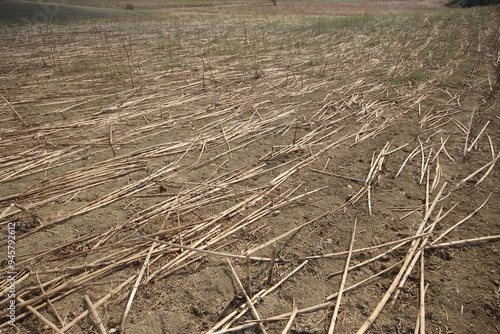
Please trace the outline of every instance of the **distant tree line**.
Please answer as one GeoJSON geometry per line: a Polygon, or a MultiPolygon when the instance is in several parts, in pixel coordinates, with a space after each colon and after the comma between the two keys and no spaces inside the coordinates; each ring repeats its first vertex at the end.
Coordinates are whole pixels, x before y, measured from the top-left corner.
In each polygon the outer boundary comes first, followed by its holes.
{"type": "Polygon", "coordinates": [[[448,6],[455,7],[457,6],[471,8],[469,7],[481,6],[485,6],[489,5],[500,4],[500,0],[450,0],[447,4],[448,6]]]}

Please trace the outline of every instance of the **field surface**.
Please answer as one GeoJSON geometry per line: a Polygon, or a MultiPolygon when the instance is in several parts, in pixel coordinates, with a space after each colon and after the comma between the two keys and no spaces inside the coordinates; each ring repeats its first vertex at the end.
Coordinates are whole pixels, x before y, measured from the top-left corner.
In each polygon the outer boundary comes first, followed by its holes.
{"type": "MultiPolygon", "coordinates": [[[[153,0],[149,8],[134,8],[134,14],[112,19],[74,20],[53,24],[28,17],[22,24],[0,24],[0,240],[1,266],[0,333],[303,333],[498,333],[500,329],[499,228],[499,156],[500,8],[450,9],[431,1],[306,2],[256,3],[226,3],[222,6],[164,6],[153,0]]],[[[115,10],[126,3],[112,2],[105,6],[86,10],[115,10]]]]}

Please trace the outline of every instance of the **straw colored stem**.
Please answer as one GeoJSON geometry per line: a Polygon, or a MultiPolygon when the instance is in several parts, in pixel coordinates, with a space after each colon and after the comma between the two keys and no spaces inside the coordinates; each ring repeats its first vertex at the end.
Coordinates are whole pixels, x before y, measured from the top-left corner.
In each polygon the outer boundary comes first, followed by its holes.
{"type": "Polygon", "coordinates": [[[473,142],[472,142],[467,150],[467,152],[470,152],[474,146],[477,142],[480,137],[485,130],[488,125],[489,125],[490,121],[487,121],[486,123],[473,142]]]}
{"type": "Polygon", "coordinates": [[[123,314],[121,323],[120,328],[120,333],[125,333],[125,330],[126,318],[129,312],[136,293],[145,271],[149,264],[149,260],[156,244],[154,241],[151,246],[141,269],[138,275],[135,283],[130,295],[129,299],[127,303],[123,314]]]}
{"type": "Polygon", "coordinates": [[[226,144],[229,154],[231,158],[233,157],[231,148],[225,132],[224,128],[222,124],[220,124],[220,127],[222,132],[223,138],[226,144]]]}
{"type": "Polygon", "coordinates": [[[402,277],[412,258],[413,252],[409,253],[405,260],[405,261],[401,267],[399,272],[386,292],[383,297],[378,304],[371,314],[363,324],[358,330],[355,334],[361,334],[365,333],[378,316],[386,304],[390,297],[397,287],[402,277]]]}
{"type": "Polygon", "coordinates": [[[332,176],[341,178],[357,182],[364,182],[365,180],[360,179],[347,176],[345,176],[328,172],[326,172],[323,170],[319,170],[311,168],[308,169],[310,170],[319,173],[332,176]]]}
{"type": "MultiPolygon", "coordinates": [[[[413,236],[401,239],[370,247],[358,249],[352,251],[352,254],[367,252],[369,252],[376,249],[382,248],[395,244],[402,243],[427,236],[430,233],[424,233],[422,234],[413,236]]],[[[348,254],[348,251],[344,251],[342,252],[334,253],[307,257],[301,259],[303,260],[307,259],[308,260],[312,260],[324,258],[330,258],[342,256],[348,254]]]]}
{"type": "Polygon", "coordinates": [[[492,236],[488,236],[469,239],[455,241],[444,243],[436,244],[432,243],[432,244],[425,247],[425,249],[432,249],[446,247],[450,247],[467,244],[481,243],[484,242],[496,241],[500,239],[500,235],[494,235],[492,236]]]}
{"type": "Polygon", "coordinates": [[[484,202],[477,208],[471,213],[454,225],[441,234],[438,238],[434,239],[430,244],[431,246],[436,244],[443,238],[448,234],[466,221],[470,218],[476,213],[484,207],[492,195],[492,193],[490,193],[484,202]]]}
{"type": "Polygon", "coordinates": [[[295,318],[297,314],[297,308],[296,303],[294,298],[292,296],[292,311],[289,319],[286,325],[281,334],[287,334],[291,328],[292,325],[295,318]]]}
{"type": "Polygon", "coordinates": [[[0,97],[6,102],[9,107],[14,113],[17,118],[22,122],[24,126],[28,126],[28,125],[21,116],[7,99],[1,94],[0,93],[0,97]]]}
{"type": "MultiPolygon", "coordinates": [[[[338,296],[338,292],[326,298],[327,302],[322,303],[305,308],[297,310],[297,314],[305,314],[328,308],[334,304],[330,301],[338,296]]],[[[368,278],[349,287],[344,290],[346,291],[350,291],[355,289],[363,285],[377,277],[382,275],[392,270],[398,265],[402,263],[402,261],[397,263],[368,278]]],[[[291,312],[283,314],[264,319],[260,320],[263,322],[282,321],[287,319],[291,316],[291,312]]],[[[258,321],[250,320],[249,325],[255,326],[258,321]]]]}
{"type": "Polygon", "coordinates": [[[483,182],[489,174],[490,174],[494,167],[500,156],[500,154],[493,159],[488,169],[482,177],[477,181],[476,186],[483,182]]]}
{"type": "MultiPolygon", "coordinates": [[[[126,286],[130,284],[130,283],[138,276],[134,275],[127,279],[95,303],[93,304],[95,308],[101,306],[114,296],[126,286]]],[[[76,325],[76,324],[87,316],[89,311],[87,310],[86,310],[78,316],[74,318],[71,322],[65,325],[61,330],[66,331],[70,329],[76,325]]]]}
{"type": "Polygon", "coordinates": [[[117,155],[117,152],[114,146],[113,137],[113,125],[110,126],[109,135],[109,141],[111,149],[112,149],[115,156],[117,155]]]}
{"type": "MultiPolygon", "coordinates": [[[[254,303],[251,298],[247,294],[243,285],[236,273],[236,272],[229,259],[226,259],[237,282],[240,288],[246,299],[248,305],[251,310],[253,315],[255,319],[259,320],[261,319],[257,311],[254,306],[254,303]]],[[[259,326],[262,332],[266,334],[267,332],[264,327],[262,323],[259,323],[259,326]]]]}
{"type": "Polygon", "coordinates": [[[425,283],[424,272],[425,268],[424,263],[424,252],[422,251],[420,258],[421,259],[420,272],[420,299],[419,297],[420,305],[419,311],[420,313],[420,320],[419,322],[420,334],[425,334],[425,283]]]}
{"type": "Polygon", "coordinates": [[[463,154],[463,158],[465,158],[467,154],[468,149],[468,145],[470,138],[473,121],[475,112],[475,109],[472,110],[467,129],[466,130],[466,134],[464,147],[463,154]]]}
{"type": "MultiPolygon", "coordinates": [[[[386,292],[382,298],[379,302],[377,306],[368,318],[359,329],[355,334],[361,334],[365,333],[381,312],[384,307],[393,293],[395,291],[413,259],[414,254],[417,248],[418,243],[414,241],[411,248],[406,257],[405,261],[401,267],[399,272],[386,292]]],[[[447,184],[448,183],[444,183],[438,194],[427,212],[417,232],[417,235],[421,233],[429,217],[437,202],[440,198],[443,191],[447,184]]]]}
{"type": "MultiPolygon", "coordinates": [[[[419,334],[420,332],[421,312],[420,308],[419,308],[417,316],[416,323],[414,331],[414,334],[419,334]]],[[[428,289],[429,285],[429,283],[427,283],[424,288],[424,295],[425,295],[428,289]]],[[[446,310],[445,311],[446,313],[446,310]]]]}
{"type": "MultiPolygon", "coordinates": [[[[54,332],[60,334],[64,334],[64,331],[60,329],[53,323],[46,318],[34,308],[31,306],[27,306],[26,308],[38,318],[45,324],[51,328],[54,332]]],[[[17,298],[20,303],[24,303],[24,299],[23,301],[20,297],[17,297],[17,298]]]]}
{"type": "MultiPolygon", "coordinates": [[[[359,263],[353,266],[348,269],[349,271],[362,267],[379,259],[383,258],[389,254],[400,248],[406,244],[411,240],[415,240],[413,239],[408,239],[410,240],[403,241],[399,243],[393,247],[388,250],[369,259],[359,263]]],[[[343,271],[338,271],[328,275],[327,278],[330,278],[343,273],[343,271]]]]}
{"type": "MultiPolygon", "coordinates": [[[[281,286],[285,282],[291,277],[305,266],[309,261],[307,260],[303,262],[283,278],[277,283],[267,290],[261,290],[259,293],[255,294],[252,300],[255,301],[266,296],[270,294],[281,286]]],[[[235,322],[243,316],[249,309],[249,307],[245,307],[242,311],[238,313],[238,311],[234,311],[227,316],[218,323],[211,328],[207,333],[208,334],[214,333],[218,329],[224,326],[225,329],[230,328],[231,324],[235,322]]]]}
{"type": "MultiPolygon", "coordinates": [[[[233,258],[246,260],[247,257],[244,255],[238,255],[218,252],[214,252],[203,249],[192,247],[181,245],[160,240],[156,240],[148,237],[138,236],[137,238],[149,241],[163,244],[177,248],[202,253],[218,256],[229,258],[233,258]]],[[[250,260],[255,261],[270,262],[271,260],[270,258],[254,257],[249,257],[250,260]]]]}
{"type": "Polygon", "coordinates": [[[276,257],[277,250],[277,246],[273,244],[271,259],[269,266],[269,270],[268,274],[267,285],[270,286],[272,281],[274,268],[276,257]]]}
{"type": "MultiPolygon", "coordinates": [[[[46,300],[47,303],[54,313],[54,314],[61,325],[64,325],[64,322],[60,316],[59,313],[52,303],[50,299],[50,298],[47,297],[46,300]]],[[[38,283],[41,291],[45,294],[46,292],[39,278],[38,274],[37,272],[35,276],[36,278],[38,283]]]]}
{"type": "Polygon", "coordinates": [[[465,178],[457,184],[457,187],[473,178],[475,176],[485,169],[488,168],[487,172],[483,175],[483,176],[476,184],[476,185],[483,181],[489,173],[490,173],[500,156],[500,152],[493,160],[484,165],[474,172],[465,178]]]}
{"type": "Polygon", "coordinates": [[[92,316],[94,322],[96,326],[99,330],[101,334],[107,334],[107,332],[101,319],[88,295],[86,294],[84,298],[86,302],[92,316]]]}
{"type": "Polygon", "coordinates": [[[328,334],[333,334],[335,327],[335,325],[338,314],[342,299],[343,291],[344,293],[344,288],[347,277],[352,251],[353,246],[355,238],[356,229],[357,221],[357,217],[354,222],[353,229],[349,246],[349,250],[345,264],[344,271],[340,285],[338,294],[334,310],[329,328],[328,334]]]}

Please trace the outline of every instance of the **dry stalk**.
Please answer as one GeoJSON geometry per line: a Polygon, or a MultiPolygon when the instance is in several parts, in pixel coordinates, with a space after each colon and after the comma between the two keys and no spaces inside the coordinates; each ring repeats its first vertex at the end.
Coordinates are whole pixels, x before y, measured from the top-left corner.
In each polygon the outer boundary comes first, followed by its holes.
{"type": "Polygon", "coordinates": [[[466,155],[467,155],[469,142],[471,134],[471,132],[474,116],[476,110],[474,108],[471,113],[471,114],[466,132],[465,142],[463,152],[463,159],[465,159],[466,155]]]}
{"type": "Polygon", "coordinates": [[[8,100],[1,94],[0,93],[0,97],[6,102],[9,107],[14,113],[17,118],[22,122],[24,126],[29,126],[20,115],[8,100]]]}
{"type": "MultiPolygon", "coordinates": [[[[405,273],[409,267],[412,261],[418,245],[418,242],[413,241],[412,245],[399,271],[394,280],[383,297],[379,302],[377,306],[372,313],[368,318],[358,330],[355,334],[361,334],[365,333],[378,316],[386,304],[389,299],[396,289],[401,282],[405,273]]],[[[417,234],[421,234],[429,217],[447,184],[448,183],[444,183],[443,185],[423,219],[417,232],[417,234]]]]}
{"type": "MultiPolygon", "coordinates": [[[[54,313],[54,314],[61,325],[64,325],[64,322],[59,313],[49,298],[47,298],[46,301],[49,306],[54,313]]],[[[38,271],[35,276],[39,285],[41,291],[45,294],[46,292],[39,278],[38,271]]]]}
{"type": "Polygon", "coordinates": [[[485,177],[486,176],[490,173],[493,167],[500,156],[500,152],[493,160],[484,165],[474,172],[465,178],[457,184],[457,187],[470,180],[475,176],[485,169],[488,168],[487,172],[483,175],[486,175],[481,178],[481,181],[483,181],[485,177]]]}
{"type": "MultiPolygon", "coordinates": [[[[191,247],[177,244],[164,241],[141,236],[138,236],[137,238],[149,241],[164,244],[173,247],[186,250],[207,254],[229,258],[241,259],[246,260],[248,256],[242,255],[238,255],[218,252],[214,252],[199,248],[191,247]]],[[[270,258],[256,257],[249,257],[249,259],[253,261],[264,262],[270,262],[271,260],[270,258]]]]}
{"type": "Polygon", "coordinates": [[[488,236],[469,239],[454,241],[445,243],[435,244],[431,243],[431,244],[426,246],[425,249],[432,249],[446,247],[451,247],[459,245],[468,244],[480,243],[485,242],[496,241],[500,239],[500,235],[496,235],[492,236],[488,236]]]}
{"type": "Polygon", "coordinates": [[[486,134],[488,138],[489,143],[492,157],[492,159],[495,159],[495,152],[491,137],[490,138],[489,134],[486,134]]]}
{"type": "MultiPolygon", "coordinates": [[[[420,308],[417,313],[416,326],[415,324],[414,334],[419,334],[420,332],[421,313],[421,312],[420,308]]],[[[429,286],[429,284],[428,282],[424,288],[424,295],[425,295],[429,286]]]]}
{"type": "Polygon", "coordinates": [[[329,328],[328,334],[333,334],[335,328],[335,324],[338,314],[341,303],[342,297],[343,291],[344,293],[344,288],[347,277],[349,266],[350,261],[352,253],[352,250],[355,238],[356,229],[357,221],[357,217],[354,222],[353,229],[349,246],[349,250],[345,264],[344,270],[338,293],[334,310],[329,328]]]}
{"type": "Polygon", "coordinates": [[[411,260],[414,252],[410,252],[407,256],[397,275],[388,289],[386,293],[368,318],[358,330],[355,334],[360,334],[365,333],[378,316],[382,310],[392,294],[394,292],[411,260]]]}
{"type": "Polygon", "coordinates": [[[113,125],[110,126],[109,135],[109,141],[111,149],[112,149],[115,156],[117,155],[117,152],[114,146],[113,137],[113,125]]]}
{"type": "Polygon", "coordinates": [[[424,252],[421,252],[421,256],[420,257],[421,261],[420,270],[420,294],[419,298],[420,306],[419,311],[420,315],[419,320],[419,324],[420,334],[425,334],[425,289],[426,291],[424,273],[425,268],[424,263],[424,252]]]}
{"type": "Polygon", "coordinates": [[[93,318],[93,320],[95,324],[98,328],[101,334],[106,334],[107,332],[101,319],[88,295],[86,294],[84,298],[90,311],[93,318]]]}
{"type": "Polygon", "coordinates": [[[500,156],[500,152],[492,161],[488,169],[482,177],[477,181],[476,186],[483,182],[489,174],[490,174],[494,167],[500,156]]]}
{"type": "MultiPolygon", "coordinates": [[[[429,233],[424,233],[422,234],[413,236],[393,241],[378,245],[370,247],[353,250],[352,253],[353,254],[368,252],[379,248],[383,248],[397,243],[401,243],[402,244],[412,240],[421,238],[425,236],[429,235],[429,233]]],[[[342,252],[334,253],[319,255],[312,256],[304,258],[301,259],[303,260],[312,260],[326,258],[330,258],[342,256],[348,254],[348,251],[344,251],[342,252]]]]}
{"type": "MultiPolygon", "coordinates": [[[[368,264],[376,261],[387,256],[387,255],[392,253],[406,244],[411,240],[419,239],[425,236],[422,236],[418,238],[406,238],[407,240],[400,242],[395,246],[384,252],[364,261],[357,264],[347,269],[350,271],[355,269],[360,268],[368,264]]],[[[343,273],[343,271],[338,271],[327,275],[327,279],[343,273]]],[[[428,237],[428,232],[424,235],[428,237]]]]}
{"type": "MultiPolygon", "coordinates": [[[[93,303],[94,307],[95,308],[96,308],[102,305],[114,296],[126,286],[132,282],[136,277],[136,275],[134,275],[129,278],[123,282],[95,303],[93,303]]],[[[76,324],[87,316],[89,311],[87,310],[76,317],[62,328],[63,331],[67,331],[76,325],[76,324]]]]}
{"type": "Polygon", "coordinates": [[[292,325],[295,318],[297,314],[297,308],[296,303],[294,298],[292,296],[292,311],[289,319],[286,325],[281,334],[287,334],[291,328],[292,325]]]}
{"type": "MultiPolygon", "coordinates": [[[[261,319],[257,311],[254,306],[254,303],[251,298],[247,294],[243,285],[236,273],[229,259],[226,259],[237,282],[239,286],[247,301],[247,303],[250,308],[255,319],[259,320],[261,319]]],[[[267,333],[262,323],[259,323],[260,328],[263,333],[267,333]]]]}
{"type": "Polygon", "coordinates": [[[268,277],[267,282],[267,286],[270,286],[272,282],[274,266],[275,264],[277,250],[277,246],[278,245],[274,244],[272,250],[271,260],[269,266],[268,277]]]}
{"type": "Polygon", "coordinates": [[[492,194],[493,193],[490,193],[484,202],[477,208],[463,219],[445,231],[439,236],[430,243],[431,246],[436,245],[438,241],[439,241],[452,231],[455,229],[470,218],[480,210],[484,207],[490,198],[492,194]]]}
{"type": "MultiPolygon", "coordinates": [[[[414,252],[415,254],[399,283],[398,289],[394,294],[392,298],[392,304],[394,304],[401,290],[409,276],[420,256],[420,254],[424,252],[424,248],[427,243],[429,239],[429,235],[422,239],[419,246],[417,241],[413,241],[412,247],[419,247],[418,251],[414,252]]],[[[427,210],[423,221],[419,228],[424,228],[426,223],[430,217],[430,213],[434,210],[435,206],[441,195],[447,183],[445,183],[436,197],[428,211],[427,210]]],[[[438,222],[442,220],[445,216],[441,216],[442,212],[442,207],[438,213],[434,221],[431,225],[424,229],[424,231],[431,233],[438,222]]],[[[446,216],[450,211],[449,211],[444,215],[446,216]]]]}
{"type": "MultiPolygon", "coordinates": [[[[325,302],[305,308],[297,310],[297,314],[304,314],[313,312],[331,307],[334,304],[330,301],[338,296],[338,292],[326,298],[327,302],[325,302]]],[[[404,261],[400,261],[386,269],[383,270],[378,273],[371,276],[345,289],[344,291],[349,291],[353,290],[382,275],[392,270],[397,266],[401,264],[404,261]]],[[[260,320],[264,322],[281,321],[288,319],[291,315],[291,313],[286,313],[280,315],[260,320]]],[[[251,320],[250,320],[248,324],[244,326],[253,326],[257,325],[257,321],[251,320]]],[[[208,332],[211,334],[216,334],[212,332],[208,332]]],[[[234,327],[233,329],[240,328],[238,327],[234,327]]],[[[224,333],[222,332],[216,332],[219,333],[224,333]]],[[[250,328],[246,327],[244,328],[250,328]]]]}
{"type": "MultiPolygon", "coordinates": [[[[60,329],[54,324],[46,318],[34,308],[33,307],[28,305],[26,308],[44,323],[49,327],[56,333],[60,334],[64,334],[64,331],[60,329]]],[[[20,303],[24,303],[25,301],[19,297],[16,298],[20,303]]]]}
{"type": "MultiPolygon", "coordinates": [[[[224,329],[228,329],[233,323],[237,321],[243,316],[244,316],[249,309],[248,306],[242,309],[241,312],[235,311],[232,312],[223,319],[213,326],[206,334],[213,334],[217,330],[222,327],[224,327],[224,329]]],[[[257,300],[266,296],[270,294],[278,288],[291,277],[306,265],[310,261],[306,261],[303,262],[283,278],[277,283],[270,288],[266,290],[262,290],[258,293],[253,296],[253,301],[257,301],[257,300]]]]}
{"type": "Polygon", "coordinates": [[[228,151],[231,158],[233,157],[231,148],[228,140],[227,139],[226,134],[224,130],[224,128],[221,123],[220,125],[221,129],[224,140],[227,146],[228,151]]]}
{"type": "Polygon", "coordinates": [[[11,204],[4,209],[0,215],[0,219],[1,219],[16,205],[13,203],[11,204]]]}
{"type": "Polygon", "coordinates": [[[156,245],[156,242],[153,242],[149,250],[145,260],[137,277],[136,281],[131,292],[123,314],[121,323],[120,328],[120,333],[125,333],[125,328],[126,318],[129,312],[136,293],[145,271],[149,264],[149,261],[152,253],[156,245]]]}
{"type": "Polygon", "coordinates": [[[477,142],[480,137],[485,130],[488,125],[489,125],[490,121],[487,121],[486,123],[475,139],[472,142],[466,151],[466,153],[470,152],[474,146],[477,142]]]}
{"type": "Polygon", "coordinates": [[[403,169],[406,164],[416,155],[418,154],[420,149],[421,149],[418,145],[407,157],[404,161],[400,168],[399,169],[395,176],[395,178],[397,178],[403,169]]]}

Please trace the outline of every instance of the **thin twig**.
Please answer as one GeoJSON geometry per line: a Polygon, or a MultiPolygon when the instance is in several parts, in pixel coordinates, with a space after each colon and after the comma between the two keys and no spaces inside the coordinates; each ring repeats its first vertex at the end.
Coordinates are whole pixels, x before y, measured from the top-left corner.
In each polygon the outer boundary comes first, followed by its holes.
{"type": "Polygon", "coordinates": [[[113,137],[113,126],[111,123],[109,133],[109,141],[111,148],[112,149],[115,156],[117,155],[117,152],[114,146],[113,137]]]}
{"type": "Polygon", "coordinates": [[[138,275],[136,281],[132,290],[124,311],[120,327],[120,333],[125,333],[125,328],[126,318],[131,308],[131,306],[140,283],[142,279],[144,273],[149,264],[149,261],[152,253],[156,245],[157,244],[154,240],[150,247],[149,251],[138,275]]]}
{"type": "Polygon", "coordinates": [[[292,296],[292,311],[289,319],[286,325],[281,334],[287,334],[289,330],[290,330],[297,313],[297,308],[296,303],[294,298],[292,296]]]}
{"type": "Polygon", "coordinates": [[[272,281],[273,273],[276,257],[277,250],[277,246],[278,245],[274,244],[272,250],[271,260],[269,266],[269,270],[268,274],[267,285],[270,286],[272,281]]]}
{"type": "MultiPolygon", "coordinates": [[[[247,256],[242,255],[238,255],[218,252],[214,252],[198,248],[191,247],[177,244],[164,241],[160,240],[157,240],[150,238],[142,236],[138,236],[137,238],[150,241],[159,243],[178,248],[192,251],[202,253],[218,256],[229,258],[243,259],[245,260],[247,256]]],[[[270,258],[256,257],[250,257],[249,260],[255,261],[270,262],[271,260],[270,258]]]]}
{"type": "MultiPolygon", "coordinates": [[[[26,306],[26,308],[37,317],[44,323],[57,333],[60,334],[64,334],[64,331],[60,329],[53,323],[46,318],[34,308],[31,306],[30,305],[26,306]]],[[[15,298],[21,303],[24,303],[25,301],[19,297],[15,298]]]]}
{"type": "Polygon", "coordinates": [[[107,332],[99,315],[88,295],[86,294],[84,298],[92,315],[95,325],[98,327],[101,334],[107,334],[107,332]]]}
{"type": "Polygon", "coordinates": [[[335,306],[330,325],[329,329],[328,334],[333,334],[335,328],[335,324],[341,303],[342,297],[343,291],[344,293],[344,288],[347,277],[352,251],[353,246],[355,238],[356,229],[357,221],[357,217],[354,222],[353,229],[349,246],[349,250],[345,264],[344,271],[340,285],[338,294],[335,306]]]}
{"type": "MultiPolygon", "coordinates": [[[[235,322],[243,316],[249,309],[249,307],[245,307],[241,312],[234,311],[228,315],[223,319],[211,328],[206,334],[213,334],[215,331],[224,326],[225,329],[230,328],[231,324],[235,322]]],[[[258,293],[253,296],[252,301],[263,298],[273,292],[277,289],[285,282],[291,277],[305,266],[310,261],[306,260],[289,273],[277,283],[270,288],[266,290],[262,290],[258,293]]]]}
{"type": "Polygon", "coordinates": [[[420,272],[420,293],[419,297],[420,305],[419,311],[420,313],[419,322],[420,334],[425,334],[425,293],[426,287],[425,289],[424,269],[425,271],[424,262],[424,252],[421,252],[421,256],[420,257],[421,261],[420,272]]]}
{"type": "MultiPolygon", "coordinates": [[[[360,253],[365,252],[369,252],[373,250],[386,247],[395,244],[402,244],[412,240],[421,238],[430,234],[428,233],[424,233],[422,234],[396,240],[375,246],[358,249],[352,251],[352,254],[360,253]]],[[[330,258],[342,256],[348,254],[348,251],[342,251],[342,252],[319,255],[302,258],[300,259],[305,260],[305,259],[312,260],[326,258],[330,258]]]]}
{"type": "Polygon", "coordinates": [[[247,293],[247,294],[251,295],[251,286],[250,267],[250,256],[248,252],[246,252],[245,257],[245,289],[247,293]]]}
{"type": "MultiPolygon", "coordinates": [[[[47,297],[46,300],[47,303],[54,313],[61,326],[64,326],[64,322],[60,316],[58,311],[57,310],[54,306],[49,297],[47,297]]],[[[45,295],[46,291],[41,282],[39,278],[38,271],[35,276],[39,285],[41,291],[42,291],[45,295]]]]}
{"type": "Polygon", "coordinates": [[[311,168],[308,169],[310,170],[319,173],[332,176],[341,178],[357,182],[363,183],[365,180],[360,179],[347,176],[345,176],[328,172],[322,171],[324,170],[319,170],[311,168]]]}
{"type": "MultiPolygon", "coordinates": [[[[254,306],[253,302],[246,292],[244,287],[242,283],[236,273],[229,259],[226,259],[237,282],[245,297],[247,301],[247,303],[250,308],[255,319],[259,320],[261,319],[257,311],[254,306]]],[[[262,323],[258,323],[263,333],[267,333],[262,323]]]]}
{"type": "Polygon", "coordinates": [[[223,138],[226,144],[229,154],[232,159],[233,155],[232,157],[232,151],[228,140],[227,139],[225,131],[222,124],[220,124],[220,127],[222,132],[223,138]]]}
{"type": "MultiPolygon", "coordinates": [[[[382,310],[393,293],[396,289],[412,261],[413,257],[418,245],[418,243],[414,241],[410,250],[408,253],[404,262],[395,278],[383,297],[379,302],[377,306],[368,318],[359,329],[355,334],[361,334],[365,333],[378,316],[382,310]]],[[[433,202],[423,219],[421,224],[417,232],[419,235],[423,230],[425,225],[429,217],[437,202],[440,198],[443,191],[447,184],[446,182],[445,182],[433,202]]]]}
{"type": "Polygon", "coordinates": [[[492,191],[483,203],[477,208],[463,219],[451,227],[449,228],[444,232],[437,238],[433,240],[430,244],[431,246],[434,245],[448,234],[470,218],[482,208],[488,201],[492,195],[492,191]]]}
{"type": "Polygon", "coordinates": [[[0,96],[7,104],[14,113],[18,119],[22,122],[24,126],[28,126],[28,125],[16,110],[8,100],[1,94],[0,95],[0,96]]]}
{"type": "Polygon", "coordinates": [[[432,249],[445,247],[449,247],[466,244],[470,244],[479,243],[483,242],[496,241],[500,239],[500,235],[494,235],[492,236],[488,236],[469,239],[455,241],[437,244],[433,244],[433,243],[425,247],[425,249],[432,249]]]}
{"type": "Polygon", "coordinates": [[[474,116],[475,112],[475,109],[473,109],[470,117],[468,127],[467,126],[465,141],[463,153],[463,158],[465,159],[468,149],[468,145],[470,138],[473,121],[474,116]]]}
{"type": "Polygon", "coordinates": [[[485,130],[488,125],[489,125],[490,121],[487,121],[486,123],[473,142],[472,142],[467,150],[467,152],[470,152],[482,134],[485,130]]]}

